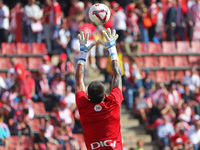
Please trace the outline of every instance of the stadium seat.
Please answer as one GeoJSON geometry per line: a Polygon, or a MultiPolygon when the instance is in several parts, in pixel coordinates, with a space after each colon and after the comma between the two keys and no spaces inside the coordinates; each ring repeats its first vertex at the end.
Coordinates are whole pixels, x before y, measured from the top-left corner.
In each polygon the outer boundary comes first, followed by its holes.
{"type": "MultiPolygon", "coordinates": [[[[155,81],[155,76],[154,71],[151,71],[150,74],[151,79],[154,81],[155,81]]],[[[145,70],[142,70],[141,72],[142,78],[145,78],[146,74],[145,70]]]]}
{"type": "Polygon", "coordinates": [[[29,43],[17,43],[17,54],[31,54],[31,48],[29,43]]]}
{"type": "MultiPolygon", "coordinates": [[[[61,144],[57,144],[49,143],[50,150],[62,150],[62,145],[61,144]]],[[[70,147],[67,147],[66,150],[70,150],[70,147]]]]}
{"type": "Polygon", "coordinates": [[[8,140],[9,143],[8,150],[14,150],[12,149],[19,150],[20,150],[19,140],[18,136],[13,136],[13,135],[9,137],[8,140]]]}
{"type": "Polygon", "coordinates": [[[0,69],[9,69],[13,66],[12,65],[10,61],[10,58],[6,57],[0,57],[0,69]]]}
{"type": "Polygon", "coordinates": [[[144,67],[144,62],[143,57],[139,57],[141,56],[137,57],[137,62],[139,63],[140,67],[144,67]]]}
{"type": "Polygon", "coordinates": [[[173,67],[173,60],[171,56],[161,56],[157,59],[159,59],[159,67],[163,68],[172,67],[173,67]]]}
{"type": "Polygon", "coordinates": [[[159,67],[158,66],[158,61],[156,56],[145,56],[144,59],[144,63],[145,63],[144,67],[149,68],[159,67]]]}
{"type": "Polygon", "coordinates": [[[200,42],[198,41],[192,41],[191,44],[192,48],[192,52],[197,53],[199,53],[200,51],[200,42]]]}
{"type": "Polygon", "coordinates": [[[22,135],[21,138],[21,144],[20,145],[21,149],[26,150],[31,149],[32,148],[33,150],[33,137],[24,135],[22,135]]]}
{"type": "Polygon", "coordinates": [[[33,43],[32,46],[32,53],[35,54],[47,54],[48,52],[47,51],[46,44],[44,43],[33,43]]]}
{"type": "Polygon", "coordinates": [[[174,56],[174,66],[177,67],[188,67],[189,66],[188,61],[186,56],[174,56]]]}
{"type": "Polygon", "coordinates": [[[107,68],[108,62],[108,57],[102,57],[99,59],[99,63],[100,69],[102,69],[103,70],[107,68]]]}
{"type": "Polygon", "coordinates": [[[149,42],[148,53],[162,53],[161,46],[161,44],[159,43],[149,42]]]}
{"type": "Polygon", "coordinates": [[[3,55],[16,54],[16,45],[13,43],[2,43],[1,45],[2,49],[2,53],[3,55]]]}
{"type": "Polygon", "coordinates": [[[123,58],[123,62],[125,62],[129,64],[130,64],[130,61],[128,56],[124,56],[123,58]]]}
{"type": "Polygon", "coordinates": [[[177,80],[181,82],[183,81],[184,77],[184,71],[180,70],[176,71],[171,70],[173,71],[170,71],[170,80],[176,80],[177,82],[177,80]]]}
{"type": "Polygon", "coordinates": [[[147,49],[146,51],[146,46],[144,42],[140,42],[138,43],[139,53],[148,53],[147,49]]]}
{"type": "Polygon", "coordinates": [[[200,56],[188,56],[188,59],[189,63],[191,66],[196,65],[200,65],[200,56]]]}
{"type": "Polygon", "coordinates": [[[12,60],[15,65],[20,62],[20,63],[25,64],[23,65],[27,68],[28,67],[27,58],[23,57],[13,57],[12,60]]]}
{"type": "Polygon", "coordinates": [[[38,69],[40,64],[43,62],[42,58],[34,57],[29,57],[28,60],[28,68],[31,69],[38,69]]]}
{"type": "Polygon", "coordinates": [[[168,71],[164,70],[159,70],[155,72],[155,73],[156,80],[155,81],[159,83],[162,82],[170,82],[170,79],[168,71]]]}
{"type": "Polygon", "coordinates": [[[190,48],[189,42],[187,41],[177,41],[177,52],[180,53],[188,53],[190,48]]]}
{"type": "Polygon", "coordinates": [[[39,119],[33,118],[35,119],[30,120],[29,122],[30,128],[31,126],[32,131],[39,131],[40,129],[40,123],[39,119]]]}
{"type": "Polygon", "coordinates": [[[42,102],[36,102],[38,103],[34,103],[34,114],[37,115],[47,115],[47,113],[45,109],[44,103],[42,102]]]}
{"type": "Polygon", "coordinates": [[[162,43],[162,49],[163,53],[175,53],[176,51],[175,43],[174,42],[164,41],[162,43]]]}

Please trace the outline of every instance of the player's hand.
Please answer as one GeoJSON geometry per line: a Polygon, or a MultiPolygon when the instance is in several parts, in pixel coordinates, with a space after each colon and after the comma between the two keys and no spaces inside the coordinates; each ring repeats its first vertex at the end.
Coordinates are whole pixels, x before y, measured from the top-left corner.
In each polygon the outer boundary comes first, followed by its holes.
{"type": "Polygon", "coordinates": [[[96,43],[92,43],[91,45],[87,46],[87,42],[89,37],[89,35],[87,32],[85,37],[83,31],[81,31],[79,35],[78,33],[79,44],[80,42],[80,47],[79,60],[81,60],[86,61],[88,52],[92,49],[92,47],[96,45],[96,43]]]}
{"type": "Polygon", "coordinates": [[[85,51],[89,52],[92,48],[92,47],[96,45],[96,43],[93,43],[89,46],[87,46],[87,42],[89,37],[89,35],[87,32],[85,37],[83,31],[81,31],[79,35],[78,33],[79,44],[80,42],[80,49],[81,51],[85,51]]]}
{"type": "Polygon", "coordinates": [[[108,42],[104,42],[100,40],[98,40],[98,43],[104,46],[108,49],[111,59],[112,60],[117,60],[118,58],[118,56],[116,48],[116,41],[118,37],[118,34],[115,33],[117,32],[113,29],[112,33],[110,28],[108,28],[107,31],[107,33],[104,29],[102,32],[105,37],[107,41],[108,42]]]}
{"type": "Polygon", "coordinates": [[[98,44],[100,44],[104,46],[109,49],[111,47],[116,45],[116,41],[118,37],[118,34],[116,34],[116,30],[114,29],[113,29],[112,33],[110,28],[109,27],[107,30],[107,33],[106,30],[103,30],[102,32],[107,41],[108,42],[104,42],[100,40],[98,40],[98,44]]]}

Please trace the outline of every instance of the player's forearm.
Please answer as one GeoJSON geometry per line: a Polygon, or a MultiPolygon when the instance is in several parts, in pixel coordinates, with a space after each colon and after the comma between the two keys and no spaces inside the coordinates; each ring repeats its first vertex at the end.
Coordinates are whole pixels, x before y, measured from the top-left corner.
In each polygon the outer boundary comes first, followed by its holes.
{"type": "Polygon", "coordinates": [[[119,63],[119,61],[117,60],[112,60],[112,68],[113,72],[112,85],[111,83],[112,88],[120,88],[122,91],[122,84],[121,73],[121,69],[119,63]]]}
{"type": "Polygon", "coordinates": [[[83,91],[85,91],[84,82],[84,74],[85,68],[83,64],[77,64],[76,72],[75,73],[76,87],[76,92],[83,91]]]}

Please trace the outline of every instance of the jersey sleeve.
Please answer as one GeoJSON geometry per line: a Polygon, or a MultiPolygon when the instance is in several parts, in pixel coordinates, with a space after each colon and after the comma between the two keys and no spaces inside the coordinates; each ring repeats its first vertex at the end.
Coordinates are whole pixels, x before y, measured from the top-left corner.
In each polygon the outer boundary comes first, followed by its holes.
{"type": "Polygon", "coordinates": [[[122,91],[118,88],[113,88],[109,96],[108,97],[108,98],[113,100],[113,101],[117,102],[118,105],[122,105],[121,104],[124,99],[122,93],[122,91]]]}
{"type": "Polygon", "coordinates": [[[79,91],[81,92],[76,93],[76,104],[79,111],[80,109],[80,108],[84,106],[89,100],[87,97],[85,92],[83,91],[79,91]]]}

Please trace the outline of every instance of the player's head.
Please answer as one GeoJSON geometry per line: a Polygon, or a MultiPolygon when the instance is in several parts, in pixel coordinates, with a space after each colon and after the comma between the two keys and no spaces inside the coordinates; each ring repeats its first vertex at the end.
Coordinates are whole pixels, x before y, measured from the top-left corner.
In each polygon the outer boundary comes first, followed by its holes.
{"type": "Polygon", "coordinates": [[[101,82],[97,81],[94,81],[90,83],[88,87],[88,97],[90,100],[92,102],[97,104],[102,102],[104,99],[105,94],[105,90],[103,84],[101,82]]]}

